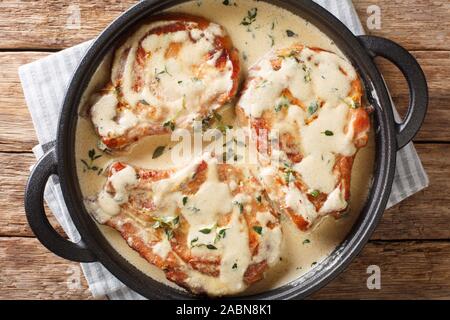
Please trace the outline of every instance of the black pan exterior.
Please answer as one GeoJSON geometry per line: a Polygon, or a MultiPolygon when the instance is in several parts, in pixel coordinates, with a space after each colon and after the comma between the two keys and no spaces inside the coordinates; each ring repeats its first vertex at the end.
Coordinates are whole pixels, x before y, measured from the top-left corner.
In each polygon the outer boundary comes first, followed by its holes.
{"type": "MultiPolygon", "coordinates": [[[[374,106],[373,121],[376,143],[376,155],[375,168],[366,168],[374,172],[371,189],[365,206],[346,239],[329,257],[308,273],[290,284],[262,293],[234,299],[297,299],[304,298],[325,285],[342,272],[363,247],[374,230],[387,204],[394,176],[397,147],[397,138],[399,129],[394,120],[391,102],[381,76],[363,42],[356,37],[337,19],[321,7],[311,1],[273,0],[268,2],[288,10],[311,22],[335,42],[357,69],[363,81],[370,103],[374,106]]],[[[118,254],[103,236],[95,223],[84,207],[76,171],[75,142],[78,108],[81,96],[93,74],[105,55],[111,50],[120,38],[124,36],[143,19],[158,12],[185,1],[179,0],[151,0],[140,2],[118,18],[94,41],[79,65],[67,90],[59,123],[56,148],[50,151],[53,155],[47,155],[45,164],[34,170],[53,170],[50,172],[34,175],[40,177],[47,177],[54,173],[58,174],[67,208],[84,242],[75,246],[65,246],[59,242],[57,251],[66,250],[65,257],[86,261],[98,260],[122,282],[137,292],[150,299],[191,299],[196,297],[169,287],[154,280],[144,274],[118,254]],[[87,255],[86,249],[92,253],[87,255]]],[[[28,215],[35,225],[34,231],[44,237],[48,227],[42,222],[42,229],[33,217],[33,211],[40,211],[42,204],[30,202],[26,199],[28,215]]],[[[42,187],[42,182],[33,182],[31,178],[26,192],[34,195],[32,199],[41,199],[31,190],[37,187],[42,187]]],[[[51,241],[44,244],[52,251],[51,241]]]]}

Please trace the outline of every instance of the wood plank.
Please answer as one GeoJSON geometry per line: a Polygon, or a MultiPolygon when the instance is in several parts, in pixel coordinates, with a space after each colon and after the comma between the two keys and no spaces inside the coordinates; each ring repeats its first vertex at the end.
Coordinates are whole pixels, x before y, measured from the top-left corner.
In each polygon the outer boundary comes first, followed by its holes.
{"type": "MultiPolygon", "coordinates": [[[[395,243],[377,242],[371,242],[364,249],[361,255],[354,260],[346,271],[324,288],[312,296],[313,299],[412,299],[450,298],[450,271],[447,267],[450,263],[450,242],[408,242],[395,243]],[[371,265],[379,265],[381,272],[381,290],[368,290],[366,284],[368,275],[367,267],[371,265]]],[[[36,239],[28,238],[0,238],[0,285],[3,299],[86,299],[91,297],[83,277],[80,288],[73,284],[73,279],[77,278],[78,264],[66,261],[54,255],[41,246],[36,239]]]]}
{"type": "Polygon", "coordinates": [[[1,299],[92,299],[92,295],[88,289],[86,281],[82,274],[81,269],[78,263],[70,262],[58,257],[47,250],[41,245],[37,239],[31,238],[0,238],[0,287],[2,288],[1,299]]]}
{"type": "Polygon", "coordinates": [[[116,17],[137,2],[132,0],[124,0],[94,1],[84,0],[75,2],[54,0],[46,1],[44,5],[37,1],[5,0],[0,3],[0,31],[2,35],[0,42],[0,48],[7,49],[13,49],[17,48],[28,49],[40,48],[45,49],[60,49],[72,46],[96,37],[116,17]],[[78,7],[80,16],[80,24],[78,29],[74,23],[72,17],[76,17],[78,7]]]}
{"type": "MultiPolygon", "coordinates": [[[[448,190],[448,178],[450,174],[450,167],[447,162],[450,157],[450,144],[418,144],[417,149],[431,180],[430,187],[416,194],[402,202],[398,205],[386,211],[373,237],[377,240],[410,239],[450,239],[450,199],[444,190],[448,190]]],[[[0,153],[0,161],[3,165],[3,169],[0,173],[1,196],[0,201],[0,212],[2,212],[2,219],[0,219],[0,236],[33,236],[26,222],[23,206],[23,192],[27,177],[29,173],[28,169],[35,161],[33,154],[0,153]]]]}
{"type": "Polygon", "coordinates": [[[377,242],[371,242],[364,249],[361,255],[356,258],[345,272],[324,288],[311,297],[318,299],[450,299],[450,272],[448,268],[450,264],[450,243],[446,242],[396,242],[395,243],[377,242]],[[368,290],[367,285],[368,275],[367,268],[372,265],[380,266],[381,276],[381,290],[368,290]]]}
{"type": "MultiPolygon", "coordinates": [[[[450,78],[450,52],[446,51],[414,51],[412,53],[422,67],[428,82],[429,96],[429,101],[428,112],[424,124],[415,139],[417,141],[434,141],[439,140],[446,141],[450,141],[450,112],[448,106],[450,99],[450,85],[447,80],[450,78]]],[[[400,71],[391,63],[384,59],[377,58],[377,64],[386,81],[387,85],[390,90],[393,100],[397,108],[402,115],[406,114],[406,110],[409,102],[409,90],[406,81],[400,71]]]]}
{"type": "MultiPolygon", "coordinates": [[[[116,0],[100,1],[79,0],[75,4],[79,6],[81,22],[79,30],[72,28],[71,17],[73,17],[74,5],[71,1],[59,1],[55,0],[47,1],[45,5],[35,1],[5,0],[0,3],[0,31],[2,35],[0,42],[0,48],[5,49],[21,48],[26,49],[39,48],[58,49],[68,47],[93,38],[121,13],[137,1],[130,0],[120,1],[116,0]]],[[[450,26],[450,20],[448,14],[450,10],[450,3],[446,0],[429,1],[425,0],[385,0],[375,2],[371,0],[354,0],[355,6],[364,26],[368,17],[367,8],[374,3],[380,7],[382,23],[380,30],[368,30],[372,34],[384,36],[396,41],[410,49],[427,49],[450,50],[449,38],[450,26]]]]}
{"type": "Polygon", "coordinates": [[[446,190],[448,190],[450,173],[449,159],[450,155],[450,145],[446,144],[416,144],[416,148],[421,159],[430,181],[429,187],[417,193],[388,210],[384,213],[383,217],[372,238],[373,239],[450,239],[450,198],[446,190]],[[439,225],[445,226],[442,230],[439,225]]]}
{"type": "Polygon", "coordinates": [[[37,139],[31,119],[31,117],[26,106],[24,97],[18,74],[18,67],[22,65],[44,57],[49,53],[36,52],[30,53],[10,52],[8,53],[0,53],[0,101],[2,101],[2,105],[0,109],[0,150],[5,151],[31,151],[31,148],[37,144],[37,139]]]}
{"type": "MultiPolygon", "coordinates": [[[[0,211],[2,214],[2,219],[0,219],[0,236],[18,236],[33,237],[34,235],[28,225],[24,210],[24,196],[25,188],[29,173],[29,169],[35,162],[34,155],[29,153],[18,154],[14,153],[0,153],[0,161],[3,167],[0,176],[0,211]]],[[[59,225],[51,212],[47,209],[47,215],[51,223],[61,235],[65,233],[59,225]]]]}
{"type": "MultiPolygon", "coordinates": [[[[0,52],[0,96],[2,103],[0,110],[0,151],[29,151],[37,142],[31,119],[24,100],[23,93],[18,76],[17,69],[20,65],[45,57],[49,53],[41,52],[0,52]]],[[[429,111],[425,122],[415,141],[450,141],[450,110],[447,106],[450,96],[450,84],[447,80],[450,76],[450,52],[426,51],[413,52],[425,71],[429,82],[430,98],[429,111]]],[[[403,78],[397,69],[385,61],[380,61],[380,66],[393,95],[394,100],[403,112],[407,103],[407,89],[403,78]]]]}
{"type": "Polygon", "coordinates": [[[378,1],[368,0],[353,0],[356,10],[365,29],[368,34],[380,36],[388,38],[400,44],[409,50],[450,50],[450,18],[448,14],[450,11],[450,2],[446,0],[433,1],[425,0],[382,0],[378,1]],[[368,7],[376,5],[380,8],[381,24],[381,28],[369,30],[367,21],[373,11],[368,11],[368,7]]]}

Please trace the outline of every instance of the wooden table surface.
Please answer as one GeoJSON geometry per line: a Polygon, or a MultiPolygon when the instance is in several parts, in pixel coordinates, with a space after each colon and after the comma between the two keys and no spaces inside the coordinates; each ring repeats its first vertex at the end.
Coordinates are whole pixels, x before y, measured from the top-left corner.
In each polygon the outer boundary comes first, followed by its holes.
{"type": "MultiPolygon", "coordinates": [[[[430,186],[387,211],[372,238],[360,255],[343,274],[313,296],[313,298],[361,298],[365,299],[450,298],[450,197],[448,191],[450,184],[450,2],[446,0],[353,0],[364,25],[368,17],[367,8],[375,3],[381,10],[381,30],[367,30],[371,34],[387,37],[406,47],[420,61],[428,80],[430,95],[429,111],[424,125],[415,139],[415,145],[430,179],[430,186]],[[381,290],[369,290],[366,285],[368,265],[378,265],[381,270],[381,290]]],[[[78,265],[58,257],[46,250],[34,236],[26,222],[23,205],[23,193],[30,166],[36,161],[30,150],[37,142],[30,116],[25,103],[17,72],[19,66],[94,37],[111,21],[135,1],[118,0],[100,1],[78,0],[81,16],[81,29],[67,29],[71,1],[41,1],[1,0],[0,5],[0,160],[2,167],[0,171],[0,299],[88,299],[92,298],[78,265]]],[[[396,103],[403,112],[408,101],[408,92],[404,79],[390,63],[378,61],[396,103]]]]}

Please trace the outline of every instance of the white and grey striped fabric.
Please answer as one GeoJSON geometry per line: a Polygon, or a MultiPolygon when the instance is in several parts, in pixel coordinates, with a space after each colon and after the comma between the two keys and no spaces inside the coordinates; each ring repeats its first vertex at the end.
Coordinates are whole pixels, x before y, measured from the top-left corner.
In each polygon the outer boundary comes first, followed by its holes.
{"type": "MultiPolygon", "coordinates": [[[[41,157],[52,146],[55,139],[59,114],[65,90],[76,67],[90,43],[89,41],[76,46],[51,55],[47,57],[19,68],[19,73],[27,105],[30,111],[39,142],[33,150],[37,158],[41,157]]],[[[397,165],[394,184],[388,205],[390,207],[428,186],[428,179],[412,142],[397,153],[397,165]]],[[[88,283],[92,295],[97,298],[108,297],[112,299],[142,299],[143,297],[129,289],[118,280],[99,263],[83,263],[81,266],[88,283]]],[[[72,222],[64,203],[59,183],[56,178],[47,184],[45,192],[45,199],[49,207],[71,240],[78,241],[80,237],[72,222]]],[[[315,0],[321,5],[332,13],[343,22],[356,34],[363,34],[364,30],[350,0],[315,0]]]]}

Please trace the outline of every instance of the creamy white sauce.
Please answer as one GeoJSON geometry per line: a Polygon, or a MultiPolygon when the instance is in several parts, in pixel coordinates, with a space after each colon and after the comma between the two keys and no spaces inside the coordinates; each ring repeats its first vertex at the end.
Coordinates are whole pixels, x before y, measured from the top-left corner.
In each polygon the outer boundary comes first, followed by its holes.
{"type": "MultiPolygon", "coordinates": [[[[120,88],[122,95],[122,100],[126,102],[126,107],[118,109],[117,90],[112,89],[109,93],[97,100],[92,107],[92,120],[101,136],[117,137],[122,135],[137,124],[172,122],[176,125],[184,126],[197,118],[202,107],[206,104],[217,99],[222,94],[227,94],[233,86],[232,74],[233,68],[231,61],[227,61],[225,68],[221,71],[214,65],[222,51],[217,51],[211,58],[207,59],[208,54],[215,49],[215,38],[226,35],[219,25],[212,23],[204,30],[198,29],[197,25],[192,22],[192,29],[168,33],[147,35],[148,31],[158,27],[163,27],[174,23],[174,21],[158,21],[141,27],[116,51],[112,66],[111,81],[114,86],[120,88]],[[145,64],[142,69],[136,70],[137,52],[141,43],[146,53],[145,64]],[[175,44],[178,49],[177,54],[172,56],[167,54],[175,44]],[[151,112],[145,108],[137,108],[138,103],[151,107],[151,112]],[[142,84],[138,90],[134,88],[140,76],[142,84]]],[[[215,109],[221,105],[218,100],[210,109],[215,109]]]]}
{"type": "MultiPolygon", "coordinates": [[[[266,122],[269,129],[278,131],[280,135],[287,133],[300,144],[296,151],[301,151],[304,159],[292,169],[298,172],[309,190],[330,194],[319,213],[323,214],[346,209],[346,203],[342,196],[343,188],[336,187],[338,180],[339,172],[334,172],[335,155],[353,156],[356,151],[354,143],[354,131],[349,125],[351,107],[345,101],[352,100],[352,84],[357,78],[356,72],[350,63],[335,53],[313,50],[298,44],[291,47],[273,50],[264,56],[250,69],[248,82],[242,96],[237,103],[251,122],[268,114],[271,119],[266,122]],[[288,116],[279,116],[284,113],[286,107],[288,116]],[[289,92],[293,99],[286,98],[289,92]]],[[[319,215],[312,203],[293,185],[283,188],[284,202],[279,200],[280,196],[271,199],[282,207],[286,207],[303,216],[311,225],[319,215]]],[[[271,165],[284,167],[291,164],[284,150],[276,150],[272,155],[271,165]],[[280,158],[281,162],[275,162],[276,157],[280,158]]],[[[278,188],[272,184],[265,185],[269,188],[278,188]]],[[[260,164],[267,165],[266,158],[260,164]]]]}
{"type": "MultiPolygon", "coordinates": [[[[370,135],[369,145],[357,153],[352,174],[352,183],[349,215],[339,220],[326,218],[310,232],[299,232],[288,217],[282,217],[283,240],[281,243],[281,228],[276,228],[269,234],[263,226],[262,237],[271,238],[262,242],[275,246],[282,245],[281,261],[277,254],[269,258],[269,263],[274,267],[266,273],[266,278],[245,291],[245,293],[259,292],[278,287],[296,279],[311,269],[314,262],[319,262],[332,252],[345,237],[358,215],[364,203],[370,182],[373,165],[374,142],[370,135]]],[[[282,9],[263,2],[245,1],[237,1],[237,6],[224,6],[221,1],[204,1],[199,7],[195,1],[175,7],[172,11],[189,13],[203,16],[223,26],[230,35],[234,44],[240,51],[243,74],[245,77],[247,68],[272,49],[272,38],[276,47],[286,47],[298,42],[311,46],[319,47],[339,53],[339,49],[325,36],[310,23],[282,9]],[[249,28],[240,24],[247,11],[255,7],[259,9],[254,23],[249,28]],[[287,37],[286,30],[292,30],[297,36],[287,37]]],[[[330,163],[313,161],[320,156],[304,139],[302,146],[310,159],[295,168],[302,176],[311,188],[334,194],[325,208],[333,209],[342,205],[341,195],[334,193],[333,182],[328,174],[326,179],[316,179],[310,170],[329,173],[330,163]]],[[[121,155],[118,160],[140,167],[159,169],[171,167],[169,152],[156,159],[152,159],[153,152],[157,146],[164,145],[170,146],[167,137],[151,137],[143,140],[127,154],[121,155]]],[[[162,271],[148,263],[129,247],[117,232],[108,227],[99,225],[100,229],[120,253],[145,273],[162,282],[174,287],[174,284],[166,280],[162,271]]],[[[76,142],[77,159],[88,160],[88,151],[97,145],[97,137],[89,122],[83,118],[79,118],[76,142]]],[[[336,109],[336,114],[319,116],[316,127],[308,127],[304,134],[315,135],[324,130],[335,130],[334,139],[345,141],[339,110],[345,104],[340,104],[336,109]]],[[[77,161],[77,170],[83,194],[88,197],[97,193],[102,187],[106,178],[93,170],[87,170],[82,163],[77,161]]],[[[190,280],[191,284],[206,283],[211,291],[220,292],[224,282],[234,284],[226,290],[238,292],[243,284],[240,282],[242,270],[236,273],[223,272],[220,284],[210,281],[204,276],[198,273],[192,273],[190,280]]],[[[334,152],[350,154],[355,151],[344,143],[335,144],[336,141],[322,135],[320,154],[327,155],[334,152]]],[[[328,92],[323,92],[320,84],[321,78],[316,79],[313,72],[312,80],[314,85],[310,92],[297,92],[298,95],[305,95],[304,101],[309,101],[314,94],[329,100],[333,99],[328,92]]],[[[230,250],[222,253],[227,257],[221,267],[224,271],[234,259],[240,259],[244,266],[249,262],[249,256],[239,250],[230,250]]],[[[224,247],[240,247],[234,240],[243,237],[238,227],[233,227],[224,240],[224,247]]],[[[122,115],[124,119],[113,126],[109,122],[105,127],[114,130],[123,130],[132,123],[133,119],[122,115]]],[[[100,70],[89,87],[98,88],[98,82],[107,82],[109,75],[107,70],[100,70]]],[[[154,245],[153,250],[162,257],[166,256],[171,248],[163,241],[154,245]]],[[[114,158],[104,153],[101,158],[95,160],[95,165],[104,169],[114,158]]],[[[108,121],[117,116],[108,108],[108,101],[103,101],[106,105],[107,115],[98,115],[99,122],[108,121]]],[[[205,221],[193,221],[192,237],[199,228],[213,224],[212,219],[205,221]]],[[[183,91],[171,92],[171,102],[175,107],[179,106],[179,98],[183,91]]],[[[263,225],[272,218],[267,213],[257,213],[257,220],[263,225]]],[[[348,91],[343,80],[337,78],[336,87],[343,92],[348,91]]],[[[230,224],[234,226],[241,225],[234,212],[230,224]]],[[[269,180],[272,175],[269,168],[260,174],[269,180]]],[[[178,206],[181,200],[180,195],[174,194],[173,199],[178,206]]],[[[264,246],[258,254],[263,255],[275,251],[267,250],[264,246]]],[[[211,203],[211,211],[221,212],[219,207],[211,203]]],[[[294,200],[300,196],[291,191],[287,193],[294,200]]],[[[168,207],[162,215],[170,215],[173,209],[168,207]]],[[[165,85],[171,86],[170,79],[163,79],[165,85]]],[[[338,61],[346,71],[346,61],[338,61]]],[[[230,183],[228,193],[237,187],[230,183]]],[[[223,187],[222,197],[229,196],[223,187]]],[[[289,112],[301,112],[291,107],[289,112]]],[[[331,154],[327,160],[335,162],[331,154]]],[[[333,69],[337,65],[330,65],[327,70],[333,69]]],[[[133,183],[131,178],[124,185],[133,183]]],[[[110,212],[116,212],[111,204],[110,212]]],[[[261,112],[255,107],[255,112],[261,112]]],[[[169,69],[176,67],[169,65],[169,69]]]]}
{"type": "Polygon", "coordinates": [[[152,248],[153,252],[155,253],[163,259],[165,259],[170,252],[172,251],[171,246],[167,238],[163,238],[161,241],[153,245],[152,248]]]}
{"type": "Polygon", "coordinates": [[[331,152],[326,152],[322,154],[317,153],[313,153],[308,155],[299,163],[294,165],[293,169],[301,175],[302,179],[308,186],[312,190],[317,190],[324,193],[330,193],[336,185],[337,180],[332,171],[335,163],[335,157],[331,152]]]}
{"type": "Polygon", "coordinates": [[[342,99],[347,97],[351,87],[351,83],[356,77],[356,73],[352,66],[345,60],[336,54],[325,52],[317,52],[313,51],[308,48],[304,48],[299,55],[285,57],[282,61],[280,69],[276,70],[272,67],[271,60],[278,57],[276,49],[262,58],[249,72],[249,77],[254,78],[249,84],[249,87],[243,95],[239,103],[249,117],[260,117],[265,110],[272,108],[278,104],[278,100],[283,90],[287,89],[306,106],[319,101],[333,105],[337,104],[342,99]],[[345,74],[340,70],[345,70],[345,74]]]}
{"type": "Polygon", "coordinates": [[[126,167],[119,171],[112,170],[112,175],[108,179],[109,184],[106,188],[100,191],[97,201],[93,202],[89,200],[85,202],[100,223],[103,223],[111,217],[120,213],[120,206],[128,201],[128,197],[129,195],[127,189],[137,184],[138,181],[136,176],[136,172],[134,168],[128,165],[126,167]]]}

